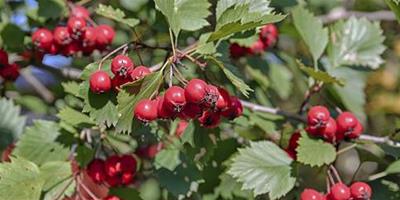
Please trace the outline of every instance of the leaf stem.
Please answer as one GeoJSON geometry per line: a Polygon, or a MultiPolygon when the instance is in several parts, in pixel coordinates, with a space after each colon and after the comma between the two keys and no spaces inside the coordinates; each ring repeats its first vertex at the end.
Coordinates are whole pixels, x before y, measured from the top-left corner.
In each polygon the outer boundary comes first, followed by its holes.
{"type": "Polygon", "coordinates": [[[343,148],[338,151],[337,150],[337,155],[339,155],[348,151],[356,147],[357,145],[357,143],[353,143],[353,144],[343,148]]]}

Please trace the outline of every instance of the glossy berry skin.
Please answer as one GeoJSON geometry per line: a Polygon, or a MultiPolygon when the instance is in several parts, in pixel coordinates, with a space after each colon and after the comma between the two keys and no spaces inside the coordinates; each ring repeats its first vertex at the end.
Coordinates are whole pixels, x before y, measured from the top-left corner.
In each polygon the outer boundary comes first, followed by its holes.
{"type": "Polygon", "coordinates": [[[104,200],[121,200],[119,197],[111,195],[108,196],[103,199],[104,200]]]}
{"type": "Polygon", "coordinates": [[[149,122],[157,119],[158,115],[157,109],[158,103],[155,101],[154,101],[147,99],[142,99],[142,100],[138,102],[134,110],[134,114],[137,119],[144,123],[148,123],[149,122]]]}
{"type": "Polygon", "coordinates": [[[94,49],[94,48],[96,44],[96,36],[97,38],[96,29],[93,27],[87,27],[82,38],[82,44],[83,48],[89,48],[94,49]]]}
{"type": "Polygon", "coordinates": [[[175,135],[179,138],[182,137],[182,136],[184,133],[186,129],[189,124],[188,121],[184,120],[180,120],[178,123],[178,124],[175,135]]]}
{"type": "Polygon", "coordinates": [[[331,117],[330,117],[327,124],[322,128],[321,133],[324,139],[332,143],[336,142],[336,134],[337,128],[336,121],[331,117]]]}
{"type": "Polygon", "coordinates": [[[4,66],[0,66],[0,77],[8,81],[14,81],[19,77],[20,73],[20,68],[18,64],[14,63],[13,64],[9,64],[4,66]]]}
{"type": "Polygon", "coordinates": [[[245,56],[248,51],[247,48],[242,47],[236,43],[232,43],[234,44],[231,44],[229,50],[230,52],[230,56],[233,58],[239,58],[245,56]]]}
{"type": "Polygon", "coordinates": [[[133,174],[136,173],[137,167],[137,162],[134,156],[130,155],[123,155],[120,157],[121,163],[121,168],[122,172],[128,172],[133,174]]]}
{"type": "Polygon", "coordinates": [[[186,104],[183,109],[179,116],[182,119],[193,119],[201,116],[203,111],[200,106],[200,105],[192,103],[186,103],[186,104]]]}
{"type": "Polygon", "coordinates": [[[224,89],[219,87],[218,90],[218,97],[215,108],[216,108],[217,111],[224,111],[228,109],[228,107],[231,103],[230,96],[228,92],[224,89]]]}
{"type": "Polygon", "coordinates": [[[251,54],[259,54],[263,53],[265,49],[265,45],[262,40],[258,40],[252,44],[249,49],[248,53],[251,54]]]}
{"type": "Polygon", "coordinates": [[[134,175],[130,172],[124,172],[121,176],[121,183],[124,185],[128,185],[132,183],[134,179],[134,175]]]}
{"type": "Polygon", "coordinates": [[[54,29],[54,40],[57,45],[66,45],[72,42],[72,39],[67,27],[63,27],[59,26],[54,29]]]}
{"type": "Polygon", "coordinates": [[[156,99],[157,103],[157,110],[158,118],[163,119],[169,119],[174,117],[175,115],[174,111],[171,110],[164,102],[164,96],[160,96],[156,99]]]}
{"type": "Polygon", "coordinates": [[[8,55],[8,53],[2,49],[0,49],[0,67],[4,66],[9,64],[8,55]]]}
{"type": "Polygon", "coordinates": [[[219,113],[210,111],[204,111],[202,115],[198,120],[203,127],[209,128],[213,128],[217,127],[220,123],[221,118],[219,113]]]}
{"type": "Polygon", "coordinates": [[[352,131],[346,135],[347,138],[354,139],[358,138],[362,133],[363,131],[363,127],[361,123],[359,121],[355,127],[354,127],[353,131],[352,131]]]}
{"type": "Polygon", "coordinates": [[[260,41],[261,39],[265,46],[265,48],[271,47],[274,43],[276,43],[278,36],[278,30],[276,26],[272,24],[268,24],[268,25],[263,26],[260,32],[260,41]]]}
{"type": "Polygon", "coordinates": [[[115,32],[113,28],[107,25],[100,25],[96,27],[96,31],[97,35],[96,39],[96,43],[100,48],[104,48],[104,46],[106,46],[112,43],[113,40],[115,35],[115,32]]]}
{"type": "Polygon", "coordinates": [[[354,200],[368,200],[371,198],[372,194],[372,190],[370,186],[366,183],[362,182],[355,182],[350,186],[350,190],[351,196],[354,200]]]}
{"type": "Polygon", "coordinates": [[[242,115],[243,111],[243,107],[239,99],[240,98],[234,97],[236,96],[232,96],[230,97],[231,103],[228,108],[228,109],[222,112],[221,111],[221,115],[228,119],[232,120],[242,115]]]}
{"type": "Polygon", "coordinates": [[[71,15],[74,17],[78,18],[87,19],[91,16],[90,15],[89,11],[85,8],[84,7],[75,5],[72,9],[71,11],[71,15]]]}
{"type": "Polygon", "coordinates": [[[338,116],[336,120],[337,124],[338,137],[341,139],[350,134],[351,134],[357,125],[359,123],[357,119],[352,113],[348,112],[343,112],[338,116]]]}
{"type": "Polygon", "coordinates": [[[132,61],[128,56],[122,55],[117,55],[117,56],[113,58],[111,65],[111,70],[113,74],[117,76],[126,77],[130,74],[134,67],[134,65],[132,61]]]}
{"type": "Polygon", "coordinates": [[[53,35],[51,31],[47,29],[43,28],[39,28],[41,29],[37,29],[32,35],[32,41],[33,43],[36,47],[37,48],[43,51],[47,51],[51,46],[53,42],[53,35]]]}
{"type": "Polygon", "coordinates": [[[105,166],[105,162],[102,160],[98,159],[94,159],[88,165],[86,170],[89,176],[95,183],[100,183],[104,181],[106,177],[105,166]]]}
{"type": "Polygon", "coordinates": [[[178,113],[182,111],[186,103],[185,94],[185,90],[182,88],[177,86],[173,86],[169,88],[168,88],[165,93],[164,96],[164,103],[168,108],[176,113],[178,113]]]}
{"type": "Polygon", "coordinates": [[[81,18],[74,17],[70,17],[67,23],[68,30],[70,33],[72,38],[76,40],[80,39],[83,35],[87,25],[85,20],[81,18]]]}
{"type": "Polygon", "coordinates": [[[157,154],[159,152],[164,148],[164,144],[161,142],[158,143],[149,145],[149,146],[139,148],[136,153],[142,158],[144,157],[146,158],[150,158],[150,159],[154,158],[157,154]]]}
{"type": "Polygon", "coordinates": [[[105,171],[107,175],[107,176],[112,177],[116,176],[121,173],[122,173],[122,166],[121,157],[117,155],[113,155],[109,157],[108,157],[105,162],[105,171]]]}
{"type": "Polygon", "coordinates": [[[126,78],[118,76],[114,76],[111,81],[112,83],[112,88],[116,91],[118,91],[121,87],[123,85],[127,83],[132,82],[132,79],[130,77],[126,77],[126,78]]]}
{"type": "Polygon", "coordinates": [[[188,102],[196,104],[199,104],[203,102],[206,96],[207,92],[207,87],[208,87],[207,83],[200,79],[193,79],[189,81],[185,88],[185,97],[187,101],[188,102]]]}
{"type": "Polygon", "coordinates": [[[295,150],[298,146],[298,140],[300,139],[301,135],[299,132],[296,132],[292,134],[289,140],[288,148],[295,150]]]}
{"type": "Polygon", "coordinates": [[[106,179],[105,180],[109,186],[113,187],[118,186],[122,184],[122,181],[121,177],[117,176],[106,176],[106,179]]]}
{"type": "Polygon", "coordinates": [[[329,195],[329,199],[332,200],[347,200],[351,197],[350,190],[345,184],[342,183],[338,183],[334,185],[331,188],[329,195]]]}
{"type": "Polygon", "coordinates": [[[320,127],[325,126],[325,125],[328,121],[330,117],[330,115],[329,111],[326,107],[322,106],[313,106],[309,111],[307,115],[308,125],[311,126],[320,127]]]}
{"type": "Polygon", "coordinates": [[[212,85],[209,84],[206,88],[206,94],[203,101],[202,106],[206,108],[211,108],[215,109],[217,101],[220,95],[218,88],[216,86],[212,85]]]}
{"type": "Polygon", "coordinates": [[[131,73],[130,75],[131,77],[134,81],[137,80],[141,79],[145,76],[151,73],[150,69],[144,66],[139,66],[135,68],[134,68],[131,73]]]}
{"type": "Polygon", "coordinates": [[[95,72],[90,76],[90,90],[94,93],[99,94],[110,91],[110,90],[112,86],[111,79],[107,73],[103,71],[99,70],[95,72]]]}
{"type": "Polygon", "coordinates": [[[61,53],[65,56],[72,56],[76,54],[82,50],[81,44],[76,41],[74,41],[69,44],[68,44],[62,48],[61,53]]]}
{"type": "Polygon", "coordinates": [[[317,191],[313,189],[306,189],[301,193],[300,200],[324,200],[324,196],[320,193],[317,191]]]}

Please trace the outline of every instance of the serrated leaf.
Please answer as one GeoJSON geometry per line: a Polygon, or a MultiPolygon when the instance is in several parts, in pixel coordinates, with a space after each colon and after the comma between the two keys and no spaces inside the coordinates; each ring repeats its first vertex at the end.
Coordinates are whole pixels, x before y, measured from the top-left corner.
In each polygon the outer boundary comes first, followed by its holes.
{"type": "Polygon", "coordinates": [[[232,163],[228,171],[228,174],[232,175],[234,178],[243,183],[243,189],[247,190],[248,189],[253,190],[255,196],[268,193],[270,199],[277,199],[288,193],[294,186],[296,178],[291,177],[291,165],[292,159],[277,145],[268,141],[261,141],[257,142],[251,142],[250,146],[239,150],[239,154],[233,158],[232,163]]]}
{"type": "Polygon", "coordinates": [[[210,55],[216,53],[217,51],[215,44],[211,42],[207,42],[208,39],[211,33],[204,33],[206,34],[202,34],[199,39],[198,44],[196,48],[196,53],[204,55],[210,55]]]}
{"type": "Polygon", "coordinates": [[[269,14],[274,10],[270,7],[270,0],[225,0],[221,0],[217,2],[216,12],[216,16],[218,20],[224,12],[233,6],[237,6],[242,5],[249,4],[249,12],[254,13],[254,12],[258,13],[262,13],[269,14]]]}
{"type": "Polygon", "coordinates": [[[306,67],[301,61],[297,60],[297,62],[301,70],[314,79],[320,81],[324,83],[332,83],[337,84],[341,86],[345,86],[344,81],[333,76],[326,72],[322,71],[318,71],[310,67],[306,67]]]}
{"type": "Polygon", "coordinates": [[[208,8],[212,5],[206,0],[198,0],[194,1],[190,0],[154,0],[156,4],[158,10],[160,10],[167,19],[175,35],[178,35],[181,30],[193,31],[198,30],[203,27],[209,25],[206,19],[210,14],[208,8]]]}
{"type": "Polygon", "coordinates": [[[392,11],[395,15],[398,22],[400,22],[400,11],[399,0],[385,0],[385,2],[387,5],[392,11]]]}
{"type": "Polygon", "coordinates": [[[85,146],[86,145],[79,145],[76,150],[76,154],[77,154],[75,158],[76,160],[79,164],[79,166],[83,168],[87,166],[86,165],[90,163],[91,160],[93,160],[95,153],[95,151],[94,150],[90,148],[85,146]]]}
{"type": "Polygon", "coordinates": [[[253,69],[250,65],[246,66],[246,71],[260,86],[264,91],[266,91],[270,85],[269,78],[265,75],[264,75],[262,71],[258,69],[253,69]]]}
{"type": "Polygon", "coordinates": [[[250,92],[255,91],[249,87],[245,82],[236,76],[229,70],[225,67],[223,62],[212,56],[206,56],[206,58],[212,61],[223,71],[226,76],[231,82],[244,96],[248,97],[250,92]]]}
{"type": "Polygon", "coordinates": [[[1,98],[0,101],[0,113],[2,113],[2,117],[0,119],[0,150],[4,149],[16,139],[19,137],[23,130],[25,123],[26,119],[24,116],[20,116],[20,107],[15,105],[12,100],[8,100],[5,98],[1,98]]]}
{"type": "Polygon", "coordinates": [[[368,67],[375,69],[379,67],[384,62],[381,55],[385,50],[386,48],[383,44],[384,38],[382,30],[377,22],[373,23],[364,18],[358,19],[352,17],[346,21],[339,21],[331,27],[331,38],[328,50],[329,56],[333,67],[348,65],[354,65],[368,67]]]}
{"type": "Polygon", "coordinates": [[[315,63],[321,56],[325,49],[328,42],[328,29],[324,28],[322,22],[317,18],[310,12],[301,6],[297,6],[296,8],[292,10],[292,13],[295,27],[300,34],[303,39],[308,47],[313,57],[315,63]]]}
{"type": "Polygon", "coordinates": [[[120,91],[117,98],[118,102],[118,110],[120,117],[116,126],[116,132],[123,132],[130,133],[132,128],[133,115],[133,111],[135,106],[138,101],[142,99],[149,98],[159,87],[163,81],[163,70],[152,73],[144,77],[141,84],[139,92],[137,95],[131,94],[124,90],[120,91]]]}
{"type": "Polygon", "coordinates": [[[158,153],[157,154],[155,158],[155,165],[156,169],[163,168],[165,168],[171,171],[174,171],[177,166],[181,163],[180,157],[180,153],[179,149],[171,147],[169,148],[164,149],[158,153]]]}
{"type": "Polygon", "coordinates": [[[61,144],[55,141],[60,134],[59,130],[59,126],[55,122],[45,121],[39,121],[34,122],[33,126],[26,128],[24,133],[16,144],[16,146],[13,152],[13,155],[25,158],[35,163],[39,166],[47,162],[54,161],[63,161],[67,160],[69,154],[69,150],[61,145],[61,144]]]}
{"type": "Polygon", "coordinates": [[[121,10],[117,8],[113,8],[112,6],[108,5],[99,4],[97,10],[96,8],[96,13],[105,17],[108,18],[112,19],[116,21],[127,25],[133,28],[134,27],[139,24],[139,20],[134,18],[126,18],[126,17],[125,13],[121,10]]]}
{"type": "Polygon", "coordinates": [[[57,114],[57,116],[60,120],[65,122],[75,127],[80,127],[82,126],[89,127],[96,124],[95,123],[89,116],[88,116],[82,113],[71,108],[66,106],[57,114]]]}
{"type": "Polygon", "coordinates": [[[57,185],[50,190],[45,193],[44,200],[53,200],[60,197],[60,193],[61,195],[61,197],[70,196],[72,196],[75,191],[75,182],[73,178],[68,178],[57,185]]]}
{"type": "Polygon", "coordinates": [[[400,173],[400,160],[398,160],[392,163],[387,167],[385,171],[387,174],[391,174],[400,173]]]}
{"type": "Polygon", "coordinates": [[[24,47],[24,42],[25,34],[20,27],[14,24],[8,23],[2,29],[0,34],[2,39],[3,45],[6,50],[13,51],[22,51],[24,47]]]}
{"type": "Polygon", "coordinates": [[[41,178],[46,182],[43,186],[43,191],[47,191],[51,189],[69,177],[72,176],[71,166],[70,162],[66,161],[57,161],[53,162],[48,162],[43,164],[40,168],[40,174],[41,178]]]}
{"type": "Polygon", "coordinates": [[[293,73],[285,66],[281,64],[274,63],[270,63],[269,66],[269,73],[268,75],[271,81],[271,86],[274,90],[282,99],[286,99],[290,96],[293,86],[293,80],[292,82],[293,77],[293,73]]]}
{"type": "Polygon", "coordinates": [[[38,5],[39,3],[38,9],[38,16],[42,17],[55,19],[60,17],[67,12],[67,10],[68,6],[66,5],[65,1],[61,0],[38,0],[38,5]]]}
{"type": "Polygon", "coordinates": [[[302,135],[298,142],[298,147],[296,148],[297,154],[297,161],[304,164],[309,165],[313,167],[315,166],[319,167],[325,164],[327,165],[335,161],[336,157],[336,151],[333,145],[329,143],[327,143],[319,139],[314,139],[310,138],[307,134],[302,134],[302,135]]]}
{"type": "Polygon", "coordinates": [[[9,163],[4,163],[0,164],[0,199],[5,200],[39,200],[44,182],[44,181],[40,176],[40,171],[37,165],[27,160],[20,158],[11,158],[12,161],[9,163]]]}
{"type": "Polygon", "coordinates": [[[64,92],[71,94],[77,97],[80,97],[80,92],[79,94],[80,88],[79,83],[72,81],[68,81],[70,82],[65,82],[61,83],[62,86],[64,90],[64,92]]]}

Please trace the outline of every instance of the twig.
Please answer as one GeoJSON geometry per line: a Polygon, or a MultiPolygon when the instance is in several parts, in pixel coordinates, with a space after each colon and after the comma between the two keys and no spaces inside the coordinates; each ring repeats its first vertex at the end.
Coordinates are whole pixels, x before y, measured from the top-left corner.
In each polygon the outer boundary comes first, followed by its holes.
{"type": "Polygon", "coordinates": [[[393,12],[385,10],[378,11],[372,12],[349,11],[348,11],[343,8],[339,7],[339,8],[332,9],[328,14],[319,16],[319,17],[323,23],[327,24],[338,20],[343,19],[349,18],[353,16],[359,18],[366,18],[373,21],[392,21],[396,20],[395,14],[393,12]]]}
{"type": "Polygon", "coordinates": [[[381,137],[369,135],[367,135],[364,134],[360,136],[359,139],[360,140],[373,141],[371,142],[377,143],[386,144],[390,146],[400,148],[400,142],[397,142],[392,140],[388,137],[381,137]]]}
{"type": "Polygon", "coordinates": [[[357,143],[353,143],[353,144],[343,148],[336,152],[338,153],[335,154],[339,155],[348,151],[349,150],[350,150],[357,146],[357,143]]]}
{"type": "Polygon", "coordinates": [[[29,70],[30,69],[26,69],[21,71],[20,75],[25,78],[25,79],[33,88],[47,103],[51,103],[55,100],[54,96],[51,91],[46,88],[35,76],[33,76],[29,70]]]}
{"type": "Polygon", "coordinates": [[[102,200],[100,199],[91,191],[90,190],[82,181],[80,176],[76,177],[78,178],[78,185],[82,186],[82,187],[93,200],[102,200]]]}
{"type": "Polygon", "coordinates": [[[299,115],[293,113],[289,113],[281,110],[277,108],[274,108],[263,106],[246,101],[242,100],[241,101],[241,102],[243,106],[248,108],[253,111],[258,112],[263,112],[272,114],[276,115],[280,115],[289,118],[299,121],[304,122],[306,122],[306,119],[303,117],[299,115]]]}
{"type": "Polygon", "coordinates": [[[342,183],[342,181],[339,174],[336,169],[333,165],[330,165],[329,167],[330,169],[333,173],[335,177],[339,183],[342,183]]]}
{"type": "MultiPolygon", "coordinates": [[[[135,48],[137,54],[140,62],[142,66],[143,64],[144,66],[144,63],[140,52],[138,48],[135,48]]],[[[138,34],[134,28],[133,31],[136,37],[137,42],[140,42],[141,44],[141,40],[138,34]]]]}
{"type": "Polygon", "coordinates": [[[309,102],[312,96],[320,91],[322,87],[323,83],[324,82],[318,82],[320,83],[316,83],[306,91],[304,99],[302,103],[298,112],[300,115],[304,113],[309,102]]]}
{"type": "Polygon", "coordinates": [[[112,51],[102,58],[100,62],[99,61],[99,65],[98,70],[101,70],[102,65],[105,60],[106,60],[114,54],[128,46],[131,43],[126,43],[117,48],[112,51]]]}

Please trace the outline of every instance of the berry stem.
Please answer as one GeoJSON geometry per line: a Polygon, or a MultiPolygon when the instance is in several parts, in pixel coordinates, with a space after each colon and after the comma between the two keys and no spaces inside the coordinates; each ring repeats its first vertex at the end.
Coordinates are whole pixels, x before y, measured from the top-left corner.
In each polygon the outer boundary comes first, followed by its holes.
{"type": "Polygon", "coordinates": [[[91,191],[90,190],[82,181],[81,177],[78,175],[77,179],[78,185],[77,183],[77,187],[82,186],[82,187],[93,200],[102,200],[99,198],[91,191]]]}
{"type": "Polygon", "coordinates": [[[350,150],[356,147],[357,145],[357,143],[354,143],[350,145],[341,149],[338,151],[337,152],[337,156],[350,150]]]}
{"type": "MultiPolygon", "coordinates": [[[[141,55],[139,49],[135,48],[137,54],[140,62],[142,66],[143,64],[144,66],[144,63],[141,55]]],[[[141,40],[139,34],[135,31],[137,30],[133,29],[134,34],[135,34],[136,39],[140,44],[141,42],[141,40]]]]}
{"type": "Polygon", "coordinates": [[[330,165],[329,168],[333,173],[336,179],[339,183],[342,183],[342,181],[339,175],[339,174],[336,169],[333,165],[330,165]]]}
{"type": "Polygon", "coordinates": [[[103,62],[113,55],[119,51],[123,49],[129,45],[129,43],[126,43],[122,45],[112,51],[102,58],[100,62],[99,61],[99,65],[98,69],[101,70],[103,62]]]}

